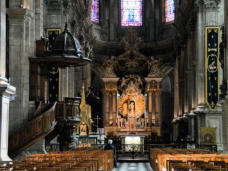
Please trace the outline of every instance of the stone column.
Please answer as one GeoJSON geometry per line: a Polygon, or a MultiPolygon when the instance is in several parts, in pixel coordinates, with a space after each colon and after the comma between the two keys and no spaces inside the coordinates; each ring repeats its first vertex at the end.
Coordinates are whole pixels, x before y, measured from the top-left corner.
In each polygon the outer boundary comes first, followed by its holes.
{"type": "Polygon", "coordinates": [[[112,102],[112,106],[113,118],[112,116],[113,122],[113,126],[117,126],[116,125],[117,120],[116,122],[117,111],[116,108],[117,110],[117,91],[112,91],[112,99],[113,97],[112,102]]]}
{"type": "Polygon", "coordinates": [[[176,119],[178,117],[179,113],[179,61],[177,57],[176,62],[174,73],[174,119],[176,119]]]}
{"type": "Polygon", "coordinates": [[[196,69],[197,74],[196,75],[196,85],[197,105],[204,105],[205,103],[205,62],[204,57],[205,59],[204,52],[204,43],[205,45],[204,38],[204,21],[203,16],[204,18],[203,11],[203,1],[198,1],[198,5],[197,24],[197,40],[196,47],[197,45],[196,54],[197,58],[195,59],[197,60],[196,69]]]}
{"type": "MultiPolygon", "coordinates": [[[[224,140],[224,148],[227,152],[228,148],[227,146],[228,144],[228,91],[225,93],[227,94],[225,98],[224,105],[224,134],[225,135],[224,140]]],[[[228,40],[228,1],[226,0],[224,2],[224,10],[225,24],[226,40],[228,40]]],[[[226,43],[226,47],[225,60],[225,73],[224,71],[225,76],[224,78],[228,81],[228,48],[228,43],[226,43]]],[[[228,82],[226,83],[228,86],[228,82]]]]}
{"type": "Polygon", "coordinates": [[[116,11],[112,8],[115,6],[115,0],[110,0],[109,3],[110,3],[109,6],[109,24],[110,36],[109,34],[110,38],[111,41],[115,39],[114,35],[115,31],[114,28],[115,30],[114,25],[114,17],[115,19],[114,15],[115,17],[114,13],[115,15],[114,11],[116,11]]]}
{"type": "Polygon", "coordinates": [[[106,94],[105,98],[106,108],[105,106],[106,120],[106,126],[109,126],[109,113],[110,113],[109,109],[109,105],[110,101],[109,103],[110,98],[109,94],[110,96],[110,92],[109,91],[105,91],[105,96],[106,94]]]}
{"type": "Polygon", "coordinates": [[[10,107],[10,134],[16,129],[17,129],[26,122],[27,122],[28,118],[29,94],[29,62],[28,57],[33,55],[32,51],[34,51],[34,46],[35,40],[32,45],[30,41],[33,37],[32,30],[30,22],[32,21],[34,15],[32,11],[22,8],[8,8],[7,11],[9,18],[9,65],[10,63],[9,71],[9,75],[11,79],[11,83],[17,87],[17,92],[15,100],[10,107]]]}
{"type": "Polygon", "coordinates": [[[36,0],[35,3],[35,25],[36,27],[35,26],[36,37],[35,35],[36,40],[40,40],[41,36],[43,36],[43,0],[36,0]]]}
{"type": "Polygon", "coordinates": [[[1,9],[0,18],[0,45],[0,54],[1,52],[0,59],[0,113],[1,111],[0,118],[0,161],[9,161],[11,160],[8,155],[8,141],[9,121],[9,109],[10,101],[14,95],[16,90],[15,87],[11,86],[8,82],[8,81],[5,77],[6,65],[5,60],[6,62],[6,9],[5,2],[7,1],[0,1],[0,11],[1,9]]]}

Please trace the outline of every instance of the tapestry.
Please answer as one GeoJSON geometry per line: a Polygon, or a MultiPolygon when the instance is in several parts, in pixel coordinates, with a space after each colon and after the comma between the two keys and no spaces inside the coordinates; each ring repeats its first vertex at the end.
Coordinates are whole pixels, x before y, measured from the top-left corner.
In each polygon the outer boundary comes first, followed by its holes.
{"type": "Polygon", "coordinates": [[[50,66],[49,69],[48,79],[49,85],[49,102],[53,102],[58,101],[60,89],[61,87],[60,88],[61,82],[60,83],[61,79],[61,72],[60,68],[54,66],[50,66]]]}
{"type": "Polygon", "coordinates": [[[219,52],[220,32],[220,28],[218,27],[206,27],[205,34],[205,73],[206,79],[205,77],[206,85],[206,101],[208,105],[211,110],[215,110],[218,102],[219,94],[219,52]]]}
{"type": "Polygon", "coordinates": [[[200,144],[205,145],[212,145],[216,144],[216,128],[202,128],[201,126],[200,131],[200,144]]]}

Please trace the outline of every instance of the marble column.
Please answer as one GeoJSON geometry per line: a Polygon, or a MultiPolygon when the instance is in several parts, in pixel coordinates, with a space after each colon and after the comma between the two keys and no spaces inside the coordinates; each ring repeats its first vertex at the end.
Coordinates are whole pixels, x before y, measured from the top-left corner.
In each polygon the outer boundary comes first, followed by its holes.
{"type": "Polygon", "coordinates": [[[109,126],[109,112],[110,114],[109,107],[110,109],[109,105],[110,101],[109,103],[110,99],[110,92],[109,91],[105,91],[105,96],[106,94],[105,99],[105,103],[106,105],[105,110],[106,122],[106,126],[109,126]]]}
{"type": "Polygon", "coordinates": [[[155,93],[155,101],[156,105],[155,110],[156,116],[155,114],[156,120],[156,122],[160,128],[160,130],[158,134],[160,137],[161,133],[162,123],[161,124],[162,118],[161,119],[162,115],[161,117],[160,106],[160,90],[156,90],[155,93]]]}
{"type": "Polygon", "coordinates": [[[161,122],[160,124],[161,119],[160,106],[160,90],[156,90],[155,93],[155,105],[156,103],[155,107],[156,121],[159,125],[160,126],[161,126],[161,122]]]}
{"type": "Polygon", "coordinates": [[[149,127],[152,127],[152,114],[153,102],[152,98],[153,100],[153,92],[152,91],[148,91],[148,115],[149,123],[149,127]]]}
{"type": "Polygon", "coordinates": [[[178,136],[178,132],[177,128],[178,128],[176,121],[177,117],[178,119],[179,113],[179,107],[180,109],[179,104],[180,106],[179,99],[179,60],[180,59],[176,58],[176,62],[174,72],[174,116],[172,124],[173,122],[173,138],[174,142],[176,140],[178,136]]]}
{"type": "Polygon", "coordinates": [[[116,122],[117,110],[116,111],[117,107],[117,91],[112,91],[112,99],[113,97],[112,102],[112,109],[113,115],[112,113],[113,117],[112,115],[113,122],[113,126],[114,126],[118,125],[116,124],[117,120],[116,122]]]}
{"type": "Polygon", "coordinates": [[[5,64],[6,58],[6,9],[5,2],[7,1],[0,1],[0,11],[1,9],[0,18],[0,54],[1,52],[0,59],[0,113],[1,111],[0,120],[0,161],[9,161],[11,160],[8,155],[8,142],[9,122],[9,109],[10,101],[14,95],[16,90],[15,87],[11,86],[8,82],[9,81],[5,78],[6,66],[6,62],[5,64]]]}

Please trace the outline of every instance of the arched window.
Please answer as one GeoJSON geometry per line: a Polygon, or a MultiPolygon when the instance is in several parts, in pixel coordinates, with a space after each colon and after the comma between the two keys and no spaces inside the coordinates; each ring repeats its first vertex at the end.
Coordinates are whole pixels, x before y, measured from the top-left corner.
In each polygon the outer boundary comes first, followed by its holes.
{"type": "Polygon", "coordinates": [[[168,22],[174,21],[175,17],[175,7],[174,0],[165,0],[165,20],[166,24],[168,22]]]}
{"type": "Polygon", "coordinates": [[[92,0],[91,11],[91,21],[97,23],[99,23],[99,0],[92,0]]]}
{"type": "Polygon", "coordinates": [[[142,26],[142,0],[121,0],[121,26],[142,26]]]}

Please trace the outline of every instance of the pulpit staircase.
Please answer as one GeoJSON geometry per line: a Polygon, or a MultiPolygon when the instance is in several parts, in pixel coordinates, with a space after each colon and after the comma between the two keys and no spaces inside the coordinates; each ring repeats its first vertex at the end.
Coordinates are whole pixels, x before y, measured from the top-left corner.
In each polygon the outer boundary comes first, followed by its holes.
{"type": "Polygon", "coordinates": [[[55,115],[56,103],[51,105],[47,105],[40,103],[37,109],[34,114],[34,117],[22,127],[15,131],[9,138],[9,156],[14,157],[27,148],[32,145],[44,138],[53,131],[56,124],[55,115]]]}

